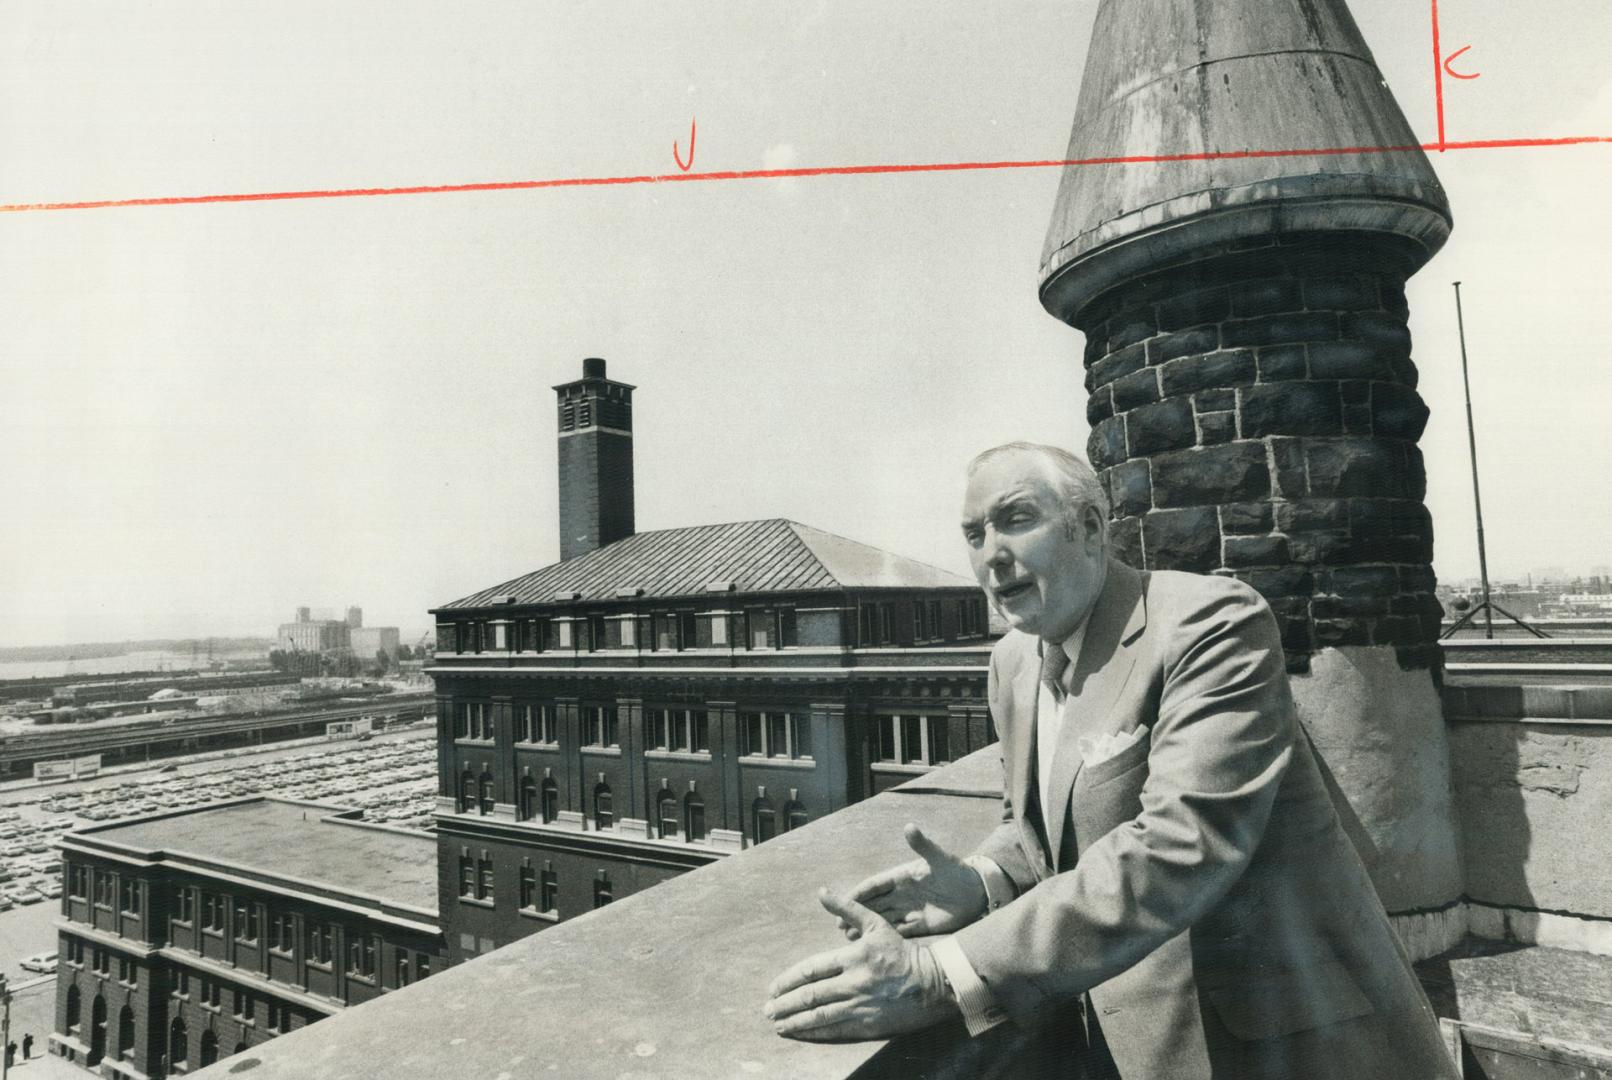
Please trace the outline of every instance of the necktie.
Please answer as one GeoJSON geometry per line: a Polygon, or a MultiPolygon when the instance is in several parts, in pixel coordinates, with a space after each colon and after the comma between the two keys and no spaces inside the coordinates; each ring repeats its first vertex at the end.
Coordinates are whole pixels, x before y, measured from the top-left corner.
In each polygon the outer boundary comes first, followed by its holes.
{"type": "Polygon", "coordinates": [[[1052,691],[1055,701],[1061,703],[1066,695],[1061,680],[1070,662],[1067,654],[1061,645],[1043,641],[1043,656],[1040,676],[1041,682],[1052,691]]]}

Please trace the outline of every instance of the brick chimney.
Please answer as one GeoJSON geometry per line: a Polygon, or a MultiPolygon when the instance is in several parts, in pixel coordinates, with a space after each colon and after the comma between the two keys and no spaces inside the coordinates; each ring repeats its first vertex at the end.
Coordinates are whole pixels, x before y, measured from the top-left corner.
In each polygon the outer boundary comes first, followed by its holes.
{"type": "Polygon", "coordinates": [[[1441,609],[1433,594],[1432,535],[1419,439],[1428,416],[1410,354],[1404,284],[1446,241],[1452,222],[1443,191],[1342,0],[1103,0],[1098,10],[1067,159],[1205,155],[1202,159],[1065,167],[1043,255],[1041,300],[1051,313],[1085,333],[1090,459],[1110,487],[1116,553],[1134,566],[1234,574],[1265,594],[1277,614],[1303,720],[1359,820],[1354,835],[1390,913],[1450,906],[1463,891],[1449,792],[1448,750],[1436,680],[1441,609]],[[1215,157],[1245,151],[1300,151],[1393,146],[1393,151],[1215,157]]]}
{"type": "Polygon", "coordinates": [[[557,386],[559,513],[561,560],[571,558],[634,534],[632,399],[633,386],[607,379],[605,359],[585,358],[582,379],[557,386]]]}

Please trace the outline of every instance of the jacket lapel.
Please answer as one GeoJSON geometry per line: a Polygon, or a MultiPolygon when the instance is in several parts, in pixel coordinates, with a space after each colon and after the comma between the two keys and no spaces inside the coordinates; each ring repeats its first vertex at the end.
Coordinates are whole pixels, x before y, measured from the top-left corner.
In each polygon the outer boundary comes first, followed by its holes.
{"type": "Polygon", "coordinates": [[[1042,793],[1048,845],[1052,852],[1055,872],[1063,869],[1062,831],[1068,815],[1072,790],[1083,764],[1079,741],[1102,731],[1111,710],[1125,688],[1136,660],[1137,650],[1132,647],[1146,627],[1146,610],[1141,575],[1124,564],[1109,560],[1103,589],[1093,609],[1073,672],[1070,697],[1047,792],[1042,793]]]}

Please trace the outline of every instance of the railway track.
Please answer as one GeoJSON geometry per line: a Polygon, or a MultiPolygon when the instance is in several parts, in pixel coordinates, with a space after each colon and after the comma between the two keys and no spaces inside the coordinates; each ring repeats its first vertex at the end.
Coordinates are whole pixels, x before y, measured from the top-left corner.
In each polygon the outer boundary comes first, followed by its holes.
{"type": "Polygon", "coordinates": [[[120,724],[100,731],[78,725],[65,730],[34,733],[0,739],[0,778],[30,771],[35,762],[99,754],[107,764],[127,760],[131,752],[142,752],[154,757],[166,756],[159,749],[175,743],[187,751],[208,745],[226,744],[235,738],[247,742],[272,732],[275,738],[288,738],[287,728],[295,734],[336,721],[366,716],[387,717],[391,723],[416,721],[435,714],[434,693],[394,695],[378,700],[281,712],[243,713],[120,724]]]}

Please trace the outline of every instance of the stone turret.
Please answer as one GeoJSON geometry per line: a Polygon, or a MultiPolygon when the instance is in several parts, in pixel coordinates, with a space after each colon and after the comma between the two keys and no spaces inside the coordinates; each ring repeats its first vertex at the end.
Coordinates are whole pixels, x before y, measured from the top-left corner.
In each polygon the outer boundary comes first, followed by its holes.
{"type": "Polygon", "coordinates": [[[1404,284],[1446,241],[1452,221],[1443,191],[1342,0],[1105,0],[1098,9],[1068,159],[1156,159],[1065,167],[1043,256],[1041,298],[1049,312],[1085,333],[1090,459],[1109,485],[1117,553],[1135,566],[1233,574],[1265,594],[1276,613],[1305,724],[1351,806],[1349,825],[1391,913],[1444,908],[1460,898],[1461,880],[1449,792],[1448,752],[1436,681],[1441,610],[1433,594],[1432,535],[1419,439],[1427,418],[1410,352],[1404,284]]]}

